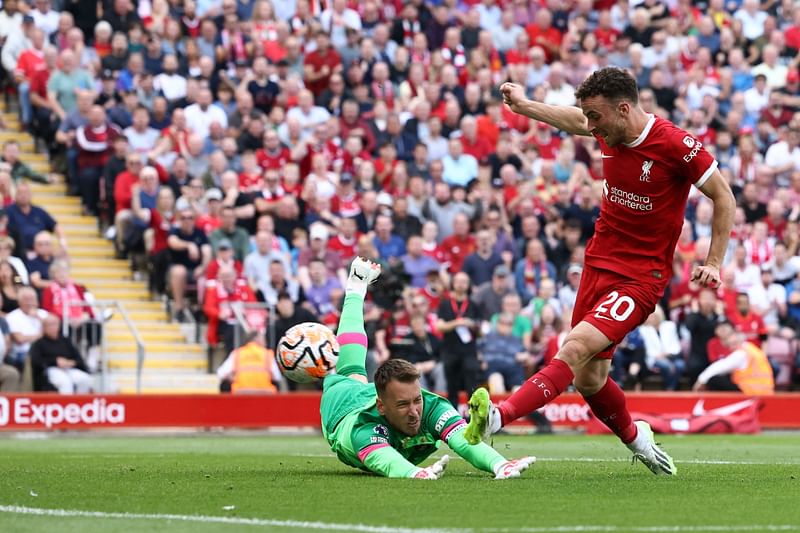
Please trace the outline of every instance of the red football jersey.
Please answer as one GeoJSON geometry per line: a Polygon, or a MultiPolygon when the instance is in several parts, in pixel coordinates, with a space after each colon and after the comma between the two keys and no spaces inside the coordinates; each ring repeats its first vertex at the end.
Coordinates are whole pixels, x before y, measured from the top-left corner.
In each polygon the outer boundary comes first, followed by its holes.
{"type": "Polygon", "coordinates": [[[618,272],[628,277],[645,281],[662,281],[665,285],[672,276],[672,263],[675,247],[682,228],[686,204],[691,185],[702,186],[717,167],[717,162],[693,136],[666,120],[651,116],[641,136],[629,145],[621,144],[611,149],[600,136],[596,137],[602,149],[604,180],[603,200],[594,235],[586,248],[586,264],[602,269],[618,272]]]}

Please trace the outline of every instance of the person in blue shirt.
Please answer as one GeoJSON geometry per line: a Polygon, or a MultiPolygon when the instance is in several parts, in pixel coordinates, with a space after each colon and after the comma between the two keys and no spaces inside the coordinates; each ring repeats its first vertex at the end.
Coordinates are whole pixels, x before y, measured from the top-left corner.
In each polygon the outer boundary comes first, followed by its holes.
{"type": "MultiPolygon", "coordinates": [[[[7,211],[9,232],[15,236],[15,240],[20,246],[20,252],[33,250],[35,236],[42,231],[48,231],[53,233],[59,238],[62,248],[66,248],[66,241],[61,229],[56,221],[46,210],[32,204],[32,196],[30,186],[22,181],[17,187],[16,202],[8,206],[7,211]]],[[[21,252],[16,255],[23,255],[21,252]]]]}
{"type": "Polygon", "coordinates": [[[384,215],[380,215],[376,218],[375,225],[375,231],[374,244],[379,254],[380,258],[386,261],[393,262],[401,258],[406,252],[406,245],[402,238],[392,233],[393,228],[393,224],[390,216],[384,215]]]}

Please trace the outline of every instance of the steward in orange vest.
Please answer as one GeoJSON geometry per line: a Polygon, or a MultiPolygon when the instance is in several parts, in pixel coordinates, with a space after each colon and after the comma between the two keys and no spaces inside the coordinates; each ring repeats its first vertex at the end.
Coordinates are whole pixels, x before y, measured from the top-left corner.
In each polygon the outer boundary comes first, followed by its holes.
{"type": "Polygon", "coordinates": [[[272,372],[274,360],[274,355],[273,351],[264,347],[257,340],[253,340],[235,350],[231,354],[233,369],[233,375],[231,389],[232,393],[257,393],[262,392],[273,393],[277,391],[272,381],[272,372]]]}

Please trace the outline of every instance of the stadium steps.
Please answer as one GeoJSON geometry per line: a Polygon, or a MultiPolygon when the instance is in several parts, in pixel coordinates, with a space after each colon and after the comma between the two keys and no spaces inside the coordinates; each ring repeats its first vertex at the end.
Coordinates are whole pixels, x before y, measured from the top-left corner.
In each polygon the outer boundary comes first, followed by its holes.
{"type": "MultiPolygon", "coordinates": [[[[72,274],[76,281],[86,286],[98,300],[118,300],[125,306],[132,321],[136,324],[146,348],[146,357],[142,378],[142,393],[218,393],[218,382],[215,375],[206,373],[207,357],[202,344],[188,341],[179,324],[168,322],[162,301],[152,301],[146,282],[134,280],[128,262],[114,258],[113,245],[99,234],[97,219],[82,215],[79,198],[67,196],[65,183],[45,184],[32,183],[33,202],[45,208],[57,219],[67,238],[72,274]]],[[[115,313],[105,326],[112,392],[136,393],[136,348],[133,337],[119,313],[115,313]]],[[[18,121],[14,113],[2,113],[7,130],[0,132],[0,144],[6,140],[14,139],[20,143],[21,159],[38,172],[46,173],[50,171],[47,154],[35,153],[35,142],[29,134],[18,132],[18,121]]],[[[0,111],[4,107],[0,101],[0,111]]]]}

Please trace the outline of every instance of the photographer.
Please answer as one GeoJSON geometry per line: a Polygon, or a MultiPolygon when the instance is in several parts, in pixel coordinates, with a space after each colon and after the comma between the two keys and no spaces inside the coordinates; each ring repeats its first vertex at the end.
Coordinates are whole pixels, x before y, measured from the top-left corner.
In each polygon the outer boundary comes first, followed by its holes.
{"type": "Polygon", "coordinates": [[[459,271],[453,277],[449,297],[442,298],[438,311],[437,329],[443,336],[441,355],[448,387],[447,386],[448,398],[453,405],[458,405],[459,392],[464,389],[469,396],[479,383],[480,366],[478,355],[476,338],[479,332],[480,314],[477,306],[469,299],[470,281],[468,275],[459,271]]]}

